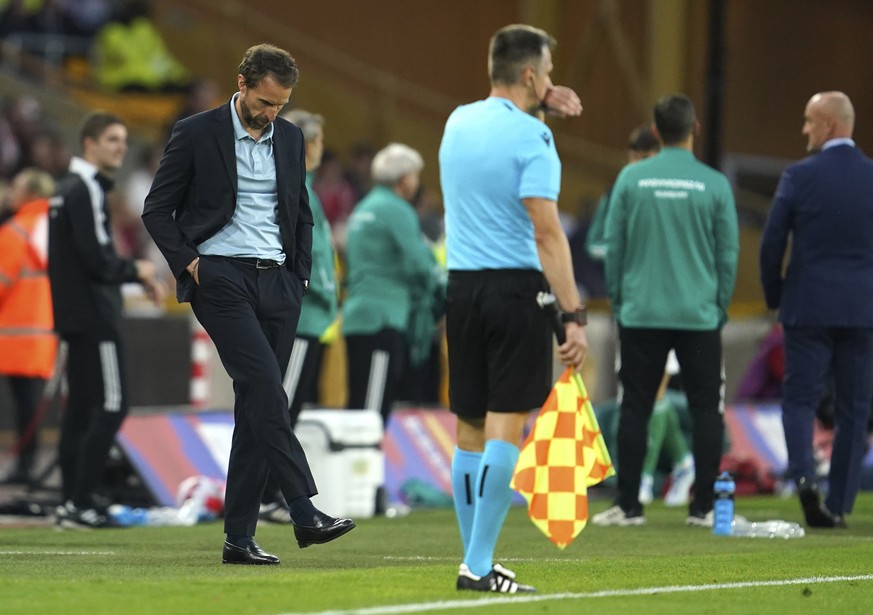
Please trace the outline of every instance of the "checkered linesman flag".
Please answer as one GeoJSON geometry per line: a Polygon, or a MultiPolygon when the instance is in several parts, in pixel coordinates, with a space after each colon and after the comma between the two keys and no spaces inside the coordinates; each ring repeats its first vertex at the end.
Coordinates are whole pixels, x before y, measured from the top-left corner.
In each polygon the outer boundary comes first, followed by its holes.
{"type": "Polygon", "coordinates": [[[587,488],[594,485],[615,474],[611,460],[581,377],[569,367],[554,386],[522,447],[511,484],[528,502],[528,514],[534,524],[560,549],[566,548],[585,526],[588,518],[587,488]]]}

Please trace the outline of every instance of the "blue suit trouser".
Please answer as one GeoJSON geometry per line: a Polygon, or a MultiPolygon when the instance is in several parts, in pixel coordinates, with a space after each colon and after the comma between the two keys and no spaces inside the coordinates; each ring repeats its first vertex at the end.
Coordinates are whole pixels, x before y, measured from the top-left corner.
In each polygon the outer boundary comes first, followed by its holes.
{"type": "Polygon", "coordinates": [[[832,448],[828,494],[824,504],[833,514],[843,514],[851,512],[860,484],[862,462],[866,447],[867,423],[873,397],[873,328],[857,328],[791,327],[785,326],[786,372],[784,386],[783,421],[788,457],[788,474],[796,480],[802,477],[814,480],[813,437],[815,414],[826,387],[829,373],[833,372],[835,403],[835,434],[832,448]]]}

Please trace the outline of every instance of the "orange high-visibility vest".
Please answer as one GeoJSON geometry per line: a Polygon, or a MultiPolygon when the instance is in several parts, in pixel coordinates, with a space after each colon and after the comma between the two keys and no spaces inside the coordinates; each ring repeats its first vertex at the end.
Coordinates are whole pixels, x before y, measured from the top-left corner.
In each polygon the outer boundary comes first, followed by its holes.
{"type": "Polygon", "coordinates": [[[0,374],[48,378],[53,374],[57,349],[57,340],[53,330],[53,317],[50,286],[47,271],[48,217],[49,199],[40,199],[24,204],[13,217],[0,227],[0,374]]]}

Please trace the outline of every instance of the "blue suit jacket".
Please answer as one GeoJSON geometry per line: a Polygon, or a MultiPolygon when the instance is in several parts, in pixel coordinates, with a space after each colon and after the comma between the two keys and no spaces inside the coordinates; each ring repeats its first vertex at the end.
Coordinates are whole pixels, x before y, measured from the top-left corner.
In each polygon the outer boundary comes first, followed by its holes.
{"type": "Polygon", "coordinates": [[[767,306],[772,309],[779,308],[780,321],[787,326],[838,327],[873,327],[873,162],[855,147],[845,144],[829,148],[788,167],[781,178],[763,234],[760,253],[760,274],[767,306]],[[792,242],[789,264],[783,277],[782,265],[789,234],[792,242]]]}
{"type": "MultiPolygon", "coordinates": [[[[195,283],[185,268],[198,255],[197,246],[223,228],[231,219],[236,208],[237,172],[233,128],[229,102],[215,109],[181,120],[175,126],[145,203],[142,218],[148,231],[167,260],[177,280],[177,297],[180,302],[190,301],[195,283]]],[[[276,166],[278,219],[285,256],[285,267],[305,281],[310,278],[313,221],[306,188],[305,152],[304,139],[299,128],[279,117],[274,121],[273,152],[276,166]]]]}

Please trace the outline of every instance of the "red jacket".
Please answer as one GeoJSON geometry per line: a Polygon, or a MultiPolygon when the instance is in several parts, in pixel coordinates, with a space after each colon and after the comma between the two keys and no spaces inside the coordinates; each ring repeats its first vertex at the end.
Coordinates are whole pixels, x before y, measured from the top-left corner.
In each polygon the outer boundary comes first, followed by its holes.
{"type": "Polygon", "coordinates": [[[58,342],[53,332],[53,318],[50,287],[47,270],[48,213],[49,202],[46,198],[25,203],[13,217],[0,227],[0,374],[48,378],[53,374],[58,342]]]}

